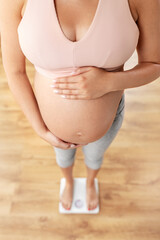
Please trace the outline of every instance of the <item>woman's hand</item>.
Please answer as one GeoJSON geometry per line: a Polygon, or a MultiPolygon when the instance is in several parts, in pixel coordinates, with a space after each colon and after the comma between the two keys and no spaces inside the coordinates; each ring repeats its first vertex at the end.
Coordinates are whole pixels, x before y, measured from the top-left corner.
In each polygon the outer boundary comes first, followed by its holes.
{"type": "Polygon", "coordinates": [[[106,84],[108,84],[106,77],[106,73],[110,78],[110,73],[105,70],[104,69],[91,66],[92,67],[83,67],[79,68],[76,70],[74,75],[62,77],[57,77],[53,80],[53,84],[51,86],[53,89],[53,91],[59,91],[54,93],[58,94],[67,99],[87,99],[89,100],[98,98],[102,96],[107,93],[106,90],[106,84]]]}
{"type": "Polygon", "coordinates": [[[37,134],[42,138],[42,139],[46,141],[53,146],[63,149],[72,149],[82,146],[87,144],[74,144],[67,142],[64,141],[57,137],[51,132],[46,128],[45,128],[42,130],[41,128],[41,132],[37,134]]]}

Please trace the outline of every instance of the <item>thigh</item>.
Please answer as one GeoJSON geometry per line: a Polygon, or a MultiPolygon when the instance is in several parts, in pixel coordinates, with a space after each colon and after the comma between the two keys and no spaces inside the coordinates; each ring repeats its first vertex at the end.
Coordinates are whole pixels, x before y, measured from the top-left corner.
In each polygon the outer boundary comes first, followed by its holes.
{"type": "Polygon", "coordinates": [[[63,149],[55,147],[53,147],[56,154],[56,158],[57,157],[60,159],[64,159],[62,160],[68,159],[66,160],[73,158],[74,157],[76,152],[76,148],[74,149],[63,149]]]}

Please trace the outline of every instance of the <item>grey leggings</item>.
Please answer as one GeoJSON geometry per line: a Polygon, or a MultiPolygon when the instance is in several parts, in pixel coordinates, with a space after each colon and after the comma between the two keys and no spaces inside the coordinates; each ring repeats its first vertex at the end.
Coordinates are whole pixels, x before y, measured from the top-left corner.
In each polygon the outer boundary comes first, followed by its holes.
{"type": "MultiPolygon", "coordinates": [[[[85,158],[84,161],[86,165],[90,168],[95,170],[100,168],[103,161],[103,157],[105,152],[114,139],[118,132],[121,127],[123,120],[124,116],[125,98],[124,92],[123,94],[119,104],[115,118],[110,128],[103,137],[99,139],[86,145],[82,146],[82,150],[84,154],[85,158]]],[[[56,161],[59,166],[63,168],[67,168],[73,164],[75,158],[76,148],[74,149],[63,149],[55,147],[53,147],[55,151],[56,157],[56,161]]]]}

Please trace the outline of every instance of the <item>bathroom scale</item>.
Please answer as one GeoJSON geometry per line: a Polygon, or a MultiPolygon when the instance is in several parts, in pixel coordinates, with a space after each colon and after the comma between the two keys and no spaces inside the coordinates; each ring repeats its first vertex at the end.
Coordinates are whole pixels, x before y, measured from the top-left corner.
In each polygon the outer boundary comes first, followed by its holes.
{"type": "MultiPolygon", "coordinates": [[[[74,178],[73,195],[72,205],[70,210],[66,210],[65,207],[64,209],[61,202],[59,202],[59,211],[60,213],[69,214],[95,214],[99,213],[99,204],[95,209],[91,210],[88,210],[86,202],[86,178],[74,178]]],[[[65,187],[66,180],[65,178],[61,178],[60,185],[60,197],[65,187]]],[[[98,184],[98,180],[96,177],[94,180],[97,194],[99,194],[98,184]]]]}

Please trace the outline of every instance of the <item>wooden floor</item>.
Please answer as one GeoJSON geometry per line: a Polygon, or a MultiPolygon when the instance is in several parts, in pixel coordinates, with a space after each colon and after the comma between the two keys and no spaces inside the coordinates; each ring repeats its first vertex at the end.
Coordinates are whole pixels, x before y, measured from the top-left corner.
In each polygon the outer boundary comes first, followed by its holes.
{"type": "MultiPolygon", "coordinates": [[[[60,214],[58,209],[60,178],[63,177],[55,159],[55,154],[51,146],[46,142],[38,137],[29,124],[9,89],[0,57],[0,152],[0,240],[85,240],[160,240],[160,83],[159,79],[147,85],[137,88],[125,90],[126,98],[126,104],[124,122],[118,134],[105,154],[105,156],[102,167],[97,176],[99,184],[100,194],[100,213],[93,215],[68,215],[60,214]]],[[[86,169],[84,163],[84,158],[81,148],[78,148],[73,173],[73,177],[86,177],[86,169]]],[[[133,67],[136,64],[137,58],[136,51],[125,65],[125,69],[133,67]]],[[[27,61],[27,71],[32,83],[34,70],[33,66],[27,61]]]]}

